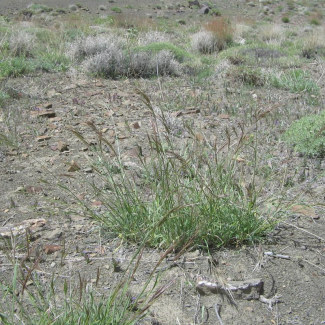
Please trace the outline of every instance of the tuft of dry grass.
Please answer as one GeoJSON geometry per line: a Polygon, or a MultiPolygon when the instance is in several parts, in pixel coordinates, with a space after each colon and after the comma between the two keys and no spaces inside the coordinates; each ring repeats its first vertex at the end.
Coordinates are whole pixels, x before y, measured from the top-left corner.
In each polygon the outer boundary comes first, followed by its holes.
{"type": "Polygon", "coordinates": [[[14,56],[25,56],[27,57],[32,55],[32,50],[34,49],[35,45],[35,36],[29,33],[22,30],[21,30],[12,34],[9,41],[9,47],[11,51],[14,56]]]}
{"type": "Polygon", "coordinates": [[[232,42],[234,30],[231,24],[229,19],[224,17],[217,17],[205,24],[204,28],[209,32],[211,32],[217,39],[218,40],[217,45],[219,50],[221,50],[225,48],[227,44],[231,43],[232,42]]]}
{"type": "Polygon", "coordinates": [[[270,44],[280,44],[284,41],[285,37],[285,32],[283,28],[279,25],[273,24],[269,24],[269,25],[264,26],[260,29],[259,36],[260,40],[261,40],[270,44]]]}

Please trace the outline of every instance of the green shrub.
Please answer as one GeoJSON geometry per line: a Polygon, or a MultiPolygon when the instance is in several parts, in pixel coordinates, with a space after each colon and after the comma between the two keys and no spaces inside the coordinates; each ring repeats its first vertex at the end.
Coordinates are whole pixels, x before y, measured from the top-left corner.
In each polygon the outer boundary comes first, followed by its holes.
{"type": "Polygon", "coordinates": [[[52,52],[43,52],[45,53],[40,53],[40,54],[35,60],[35,69],[40,70],[47,72],[65,71],[69,68],[70,64],[70,60],[64,55],[60,53],[52,52]]]}
{"type": "Polygon", "coordinates": [[[289,128],[284,135],[284,139],[288,144],[293,145],[296,151],[304,155],[311,157],[325,157],[325,111],[323,111],[319,114],[311,115],[303,117],[292,124],[289,128]]]}
{"type": "Polygon", "coordinates": [[[282,22],[285,23],[289,23],[290,21],[290,20],[287,16],[283,16],[285,17],[282,17],[282,22]]]}
{"type": "Polygon", "coordinates": [[[0,61],[0,77],[11,77],[9,76],[15,77],[31,73],[35,70],[33,65],[31,61],[26,59],[27,58],[20,57],[16,57],[18,58],[11,58],[0,61]]]}

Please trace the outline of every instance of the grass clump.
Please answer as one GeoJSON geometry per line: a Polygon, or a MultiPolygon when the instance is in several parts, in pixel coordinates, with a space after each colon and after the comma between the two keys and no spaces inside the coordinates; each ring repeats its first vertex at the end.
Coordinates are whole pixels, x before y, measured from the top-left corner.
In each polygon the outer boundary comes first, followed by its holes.
{"type": "Polygon", "coordinates": [[[17,77],[19,76],[28,74],[34,71],[35,71],[35,67],[32,65],[30,61],[23,57],[18,57],[16,58],[8,58],[1,61],[0,62],[0,76],[3,77],[17,77]]]}
{"type": "Polygon", "coordinates": [[[319,88],[317,84],[311,79],[309,77],[308,73],[303,70],[299,69],[295,69],[285,73],[281,73],[279,76],[271,76],[271,84],[277,88],[282,89],[288,90],[292,92],[304,92],[315,95],[319,95],[319,88]]]}
{"type": "Polygon", "coordinates": [[[122,13],[122,9],[118,7],[112,7],[111,10],[112,11],[116,13],[122,13]]]}
{"type": "Polygon", "coordinates": [[[323,111],[318,114],[305,116],[293,123],[285,133],[284,135],[284,139],[289,145],[293,145],[296,151],[304,155],[311,157],[325,157],[325,111],[323,111]]]}
{"type": "MultiPolygon", "coordinates": [[[[147,101],[152,113],[154,135],[148,135],[148,141],[150,152],[145,159],[138,157],[136,170],[127,171],[124,167],[118,149],[109,144],[100,134],[92,122],[87,123],[101,138],[101,144],[109,145],[115,156],[110,159],[105,158],[100,154],[97,161],[94,161],[94,170],[98,171],[106,185],[104,190],[94,185],[93,189],[96,196],[106,206],[106,211],[99,215],[91,215],[102,223],[114,237],[117,233],[123,238],[135,242],[139,241],[144,234],[155,228],[148,240],[148,245],[156,247],[167,247],[172,243],[177,243],[178,248],[190,241],[199,246],[220,246],[251,241],[263,235],[269,225],[258,213],[255,194],[245,194],[245,190],[240,184],[237,172],[237,164],[233,156],[237,152],[232,152],[224,156],[215,149],[206,147],[194,139],[190,141],[180,149],[175,146],[175,139],[183,133],[186,127],[175,122],[175,118],[156,109],[147,101]]],[[[76,132],[79,137],[85,140],[82,135],[76,132]]],[[[100,153],[102,149],[98,148],[100,153]]]]}

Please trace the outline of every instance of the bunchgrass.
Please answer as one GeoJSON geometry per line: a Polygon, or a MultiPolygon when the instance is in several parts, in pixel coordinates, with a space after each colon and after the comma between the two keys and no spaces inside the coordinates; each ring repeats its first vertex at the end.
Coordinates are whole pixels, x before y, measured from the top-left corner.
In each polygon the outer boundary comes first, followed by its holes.
{"type": "MultiPolygon", "coordinates": [[[[144,158],[139,155],[136,170],[126,170],[121,159],[119,148],[114,147],[104,138],[92,122],[87,123],[100,138],[99,143],[110,148],[115,156],[111,159],[100,154],[104,152],[102,146],[98,147],[99,158],[93,162],[93,167],[98,173],[106,185],[104,190],[92,183],[92,191],[105,206],[106,211],[101,214],[93,214],[91,210],[87,209],[91,213],[92,217],[100,221],[112,236],[119,236],[133,242],[138,242],[144,234],[149,233],[154,229],[147,241],[148,245],[155,247],[167,247],[177,241],[178,249],[187,242],[195,235],[194,244],[205,247],[209,246],[217,247],[229,245],[235,245],[245,242],[251,242],[263,236],[272,224],[259,214],[256,203],[257,197],[257,192],[247,194],[245,189],[241,185],[241,180],[238,173],[238,165],[235,158],[244,142],[243,137],[239,142],[237,149],[226,151],[205,146],[194,138],[183,144],[181,151],[175,144],[175,137],[182,132],[179,125],[174,126],[180,129],[178,133],[173,130],[173,121],[162,112],[158,113],[151,105],[148,98],[143,94],[145,102],[151,110],[153,119],[153,134],[148,135],[149,154],[144,158]]],[[[80,133],[75,130],[73,131],[84,143],[88,143],[80,133]]],[[[189,126],[182,126],[188,128],[188,132],[192,132],[189,126]]]]}
{"type": "Polygon", "coordinates": [[[314,95],[319,95],[319,86],[312,80],[307,72],[303,70],[299,69],[292,69],[290,72],[282,73],[278,76],[271,76],[271,84],[276,88],[288,90],[292,92],[305,92],[314,95]]]}

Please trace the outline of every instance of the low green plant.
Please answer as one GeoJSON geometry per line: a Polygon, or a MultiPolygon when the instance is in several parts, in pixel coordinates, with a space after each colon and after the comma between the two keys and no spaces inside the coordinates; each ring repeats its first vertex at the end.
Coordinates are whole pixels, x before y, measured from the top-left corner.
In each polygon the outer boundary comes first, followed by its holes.
{"type": "Polygon", "coordinates": [[[116,13],[122,13],[122,9],[118,7],[112,7],[111,10],[112,11],[116,13]]]}
{"type": "Polygon", "coordinates": [[[48,52],[44,51],[44,52],[39,54],[39,55],[35,60],[35,69],[44,71],[45,72],[53,72],[64,71],[68,70],[68,69],[70,65],[70,60],[63,54],[62,53],[53,51],[54,52],[48,52]]]}
{"type": "Polygon", "coordinates": [[[282,89],[288,90],[292,92],[305,92],[314,95],[319,95],[319,88],[317,84],[311,79],[306,71],[299,69],[295,69],[288,72],[280,74],[279,76],[271,76],[271,84],[277,88],[282,89]]]}
{"type": "Polygon", "coordinates": [[[294,147],[295,151],[307,156],[312,157],[325,157],[325,111],[322,111],[318,114],[305,116],[301,118],[292,124],[285,133],[283,137],[286,142],[294,147]]]}
{"type": "Polygon", "coordinates": [[[290,21],[289,17],[285,16],[283,17],[282,18],[282,22],[285,23],[289,23],[290,21]]]}
{"type": "Polygon", "coordinates": [[[23,75],[28,74],[36,70],[35,69],[35,68],[31,61],[23,57],[18,57],[14,58],[7,58],[0,61],[0,77],[17,77],[23,75]]]}
{"type": "Polygon", "coordinates": [[[320,25],[320,21],[318,19],[314,18],[310,20],[310,24],[318,26],[320,25]]]}
{"type": "Polygon", "coordinates": [[[147,45],[135,47],[136,48],[131,49],[132,52],[146,52],[157,53],[163,50],[167,50],[171,52],[172,52],[176,59],[180,62],[184,61],[186,59],[191,59],[195,57],[190,53],[183,49],[169,42],[157,42],[155,43],[151,43],[147,45]]]}

